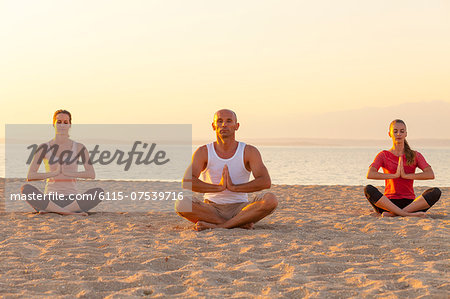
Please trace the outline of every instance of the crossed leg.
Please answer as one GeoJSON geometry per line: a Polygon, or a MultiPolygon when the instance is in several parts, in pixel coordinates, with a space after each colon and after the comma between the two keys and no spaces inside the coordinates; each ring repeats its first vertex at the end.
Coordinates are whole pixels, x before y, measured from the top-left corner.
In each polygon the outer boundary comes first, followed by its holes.
{"type": "Polygon", "coordinates": [[[175,209],[178,215],[194,223],[201,221],[205,221],[209,223],[216,224],[225,223],[226,219],[219,215],[219,214],[214,207],[206,203],[196,200],[192,200],[192,206],[191,211],[186,211],[190,209],[186,206],[190,204],[183,201],[177,201],[176,204],[175,209]]]}
{"type": "Polygon", "coordinates": [[[214,207],[205,203],[192,201],[192,212],[184,212],[177,209],[177,213],[188,220],[195,223],[194,228],[195,230],[199,231],[207,229],[220,228],[227,228],[229,229],[239,227],[249,229],[253,228],[253,224],[257,222],[272,213],[276,209],[278,202],[275,195],[272,193],[265,193],[262,198],[247,205],[235,216],[229,219],[226,219],[219,215],[214,207]]]}
{"type": "Polygon", "coordinates": [[[401,208],[396,205],[379,191],[378,189],[371,185],[367,185],[364,189],[365,194],[367,198],[373,207],[376,212],[380,214],[384,217],[405,216],[425,217],[426,216],[425,212],[440,199],[441,191],[437,188],[432,188],[427,190],[420,196],[404,208],[401,208]]]}
{"type": "Polygon", "coordinates": [[[27,196],[27,202],[36,212],[40,213],[44,213],[48,206],[50,201],[48,198],[44,197],[44,194],[38,189],[32,185],[30,184],[26,184],[21,187],[21,194],[27,196]],[[29,198],[29,196],[33,195],[34,193],[35,198],[29,198]],[[38,201],[37,198],[41,198],[38,201]]]}
{"type": "MultiPolygon", "coordinates": [[[[438,188],[430,188],[423,192],[423,193],[407,206],[403,208],[403,211],[411,213],[418,212],[418,211],[425,212],[430,208],[440,199],[441,193],[440,189],[438,188]]],[[[391,213],[387,212],[383,213],[384,216],[390,216],[391,213]]],[[[397,215],[393,215],[391,216],[396,216],[397,215]]]]}
{"type": "Polygon", "coordinates": [[[35,211],[41,214],[45,214],[51,212],[57,213],[63,215],[77,215],[88,216],[87,211],[93,208],[100,203],[99,195],[104,190],[100,188],[94,188],[87,191],[83,194],[91,194],[91,200],[79,201],[75,200],[71,201],[66,200],[60,202],[61,206],[50,200],[37,188],[29,184],[25,184],[21,189],[21,193],[26,195],[30,195],[35,194],[36,198],[39,196],[42,200],[32,199],[28,199],[27,203],[31,205],[35,211]]]}

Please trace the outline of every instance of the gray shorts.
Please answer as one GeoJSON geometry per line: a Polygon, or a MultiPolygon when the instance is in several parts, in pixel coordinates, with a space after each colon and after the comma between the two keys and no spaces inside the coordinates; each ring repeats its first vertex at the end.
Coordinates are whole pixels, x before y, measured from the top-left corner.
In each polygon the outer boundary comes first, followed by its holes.
{"type": "Polygon", "coordinates": [[[252,199],[247,202],[242,202],[230,204],[218,204],[213,202],[206,199],[202,202],[198,199],[193,199],[196,201],[201,203],[199,204],[205,204],[210,206],[214,208],[216,211],[218,215],[227,220],[228,220],[234,217],[247,206],[255,202],[263,200],[265,193],[261,193],[257,195],[252,199]]]}

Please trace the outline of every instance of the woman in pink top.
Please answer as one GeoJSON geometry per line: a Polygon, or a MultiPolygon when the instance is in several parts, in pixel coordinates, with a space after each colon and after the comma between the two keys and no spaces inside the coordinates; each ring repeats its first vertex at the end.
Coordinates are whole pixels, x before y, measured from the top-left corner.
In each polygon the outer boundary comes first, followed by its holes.
{"type": "Polygon", "coordinates": [[[367,185],[364,190],[366,196],[376,212],[384,216],[411,216],[424,217],[426,211],[438,201],[441,195],[441,191],[437,188],[430,188],[416,198],[414,193],[413,184],[413,180],[429,180],[434,179],[434,173],[431,167],[420,153],[412,150],[406,140],[407,132],[405,123],[401,120],[397,119],[391,122],[389,130],[389,135],[393,141],[393,147],[389,150],[385,150],[379,153],[369,168],[367,175],[367,179],[385,180],[385,190],[384,195],[376,188],[371,185],[367,185]],[[415,173],[416,168],[420,168],[423,172],[415,173]],[[377,172],[381,166],[383,173],[377,172]]]}
{"type": "Polygon", "coordinates": [[[44,193],[35,187],[29,184],[22,186],[22,194],[27,195],[27,202],[39,213],[53,212],[65,215],[87,215],[87,211],[99,204],[100,200],[100,195],[104,190],[100,188],[94,188],[89,190],[82,194],[77,191],[76,178],[95,179],[95,172],[93,167],[89,160],[89,155],[86,147],[82,144],[69,139],[69,132],[72,122],[71,114],[66,110],[59,110],[54,113],[53,120],[53,125],[55,129],[55,137],[47,143],[41,144],[36,152],[30,165],[27,177],[27,181],[42,180],[46,180],[46,184],[44,193]],[[78,163],[81,156],[85,171],[78,171],[78,163]],[[43,173],[38,172],[41,162],[44,162],[47,171],[43,173]],[[45,153],[44,157],[41,156],[45,153]]]}

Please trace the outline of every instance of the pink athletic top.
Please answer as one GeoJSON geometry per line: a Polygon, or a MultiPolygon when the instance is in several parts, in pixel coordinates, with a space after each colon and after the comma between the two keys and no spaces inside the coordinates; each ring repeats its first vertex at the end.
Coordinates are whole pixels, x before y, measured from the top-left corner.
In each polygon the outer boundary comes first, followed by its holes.
{"type": "MultiPolygon", "coordinates": [[[[415,196],[413,186],[413,180],[401,178],[394,179],[385,180],[385,190],[384,195],[390,199],[397,199],[402,198],[411,199],[415,199],[415,196]]],[[[378,170],[381,166],[384,173],[395,174],[397,170],[398,163],[399,157],[395,155],[389,151],[383,149],[376,157],[371,166],[378,170]]],[[[411,166],[406,164],[406,159],[404,155],[402,156],[405,173],[414,173],[417,167],[423,170],[430,166],[425,159],[420,153],[416,151],[416,157],[414,162],[411,166]]]]}

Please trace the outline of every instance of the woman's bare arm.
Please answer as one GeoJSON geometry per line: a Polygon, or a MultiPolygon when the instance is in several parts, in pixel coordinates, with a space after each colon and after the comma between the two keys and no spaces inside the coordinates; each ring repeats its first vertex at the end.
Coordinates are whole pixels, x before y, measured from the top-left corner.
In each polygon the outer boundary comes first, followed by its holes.
{"type": "Polygon", "coordinates": [[[83,165],[85,169],[84,171],[71,172],[66,170],[65,169],[63,164],[62,166],[62,174],[66,176],[76,178],[95,179],[95,171],[89,157],[89,153],[84,145],[80,145],[82,146],[81,153],[84,158],[83,165]]]}
{"type": "Polygon", "coordinates": [[[418,180],[431,180],[435,178],[434,173],[431,167],[432,166],[425,168],[422,172],[418,173],[413,173],[407,174],[403,171],[402,170],[401,177],[405,179],[418,180]]]}
{"type": "MultiPolygon", "coordinates": [[[[61,172],[61,168],[59,164],[57,164],[57,169],[54,171],[47,172],[43,173],[38,172],[40,165],[41,161],[42,162],[39,154],[39,150],[37,150],[34,155],[27,174],[27,181],[44,180],[59,175],[61,172]]],[[[45,144],[41,144],[38,148],[43,148],[45,144]]]]}

